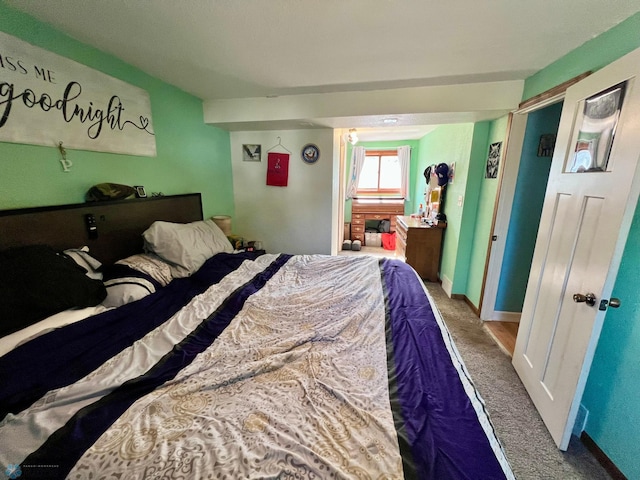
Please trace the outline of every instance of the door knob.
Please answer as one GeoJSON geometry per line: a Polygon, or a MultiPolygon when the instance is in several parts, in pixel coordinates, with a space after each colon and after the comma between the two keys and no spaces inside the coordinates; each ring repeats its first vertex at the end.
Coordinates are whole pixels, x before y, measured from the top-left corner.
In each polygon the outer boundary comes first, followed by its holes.
{"type": "Polygon", "coordinates": [[[583,303],[583,302],[590,306],[594,306],[596,302],[596,298],[594,294],[592,293],[587,293],[586,295],[578,294],[574,294],[573,297],[574,302],[579,303],[583,303]]]}
{"type": "Polygon", "coordinates": [[[599,310],[603,311],[607,310],[607,306],[613,308],[619,308],[621,304],[621,303],[620,299],[612,297],[611,299],[607,300],[604,299],[600,301],[600,303],[599,310]]]}

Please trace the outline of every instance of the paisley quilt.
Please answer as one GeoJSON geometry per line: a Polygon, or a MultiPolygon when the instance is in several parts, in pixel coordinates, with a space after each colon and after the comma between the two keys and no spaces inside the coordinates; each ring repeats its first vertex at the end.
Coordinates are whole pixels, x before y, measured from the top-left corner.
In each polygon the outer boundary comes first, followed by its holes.
{"type": "Polygon", "coordinates": [[[0,357],[0,472],[12,478],[157,479],[510,479],[514,478],[481,400],[439,314],[417,274],[401,261],[368,257],[264,255],[251,259],[238,254],[217,254],[191,277],[178,279],[141,300],[43,334],[0,357]]]}

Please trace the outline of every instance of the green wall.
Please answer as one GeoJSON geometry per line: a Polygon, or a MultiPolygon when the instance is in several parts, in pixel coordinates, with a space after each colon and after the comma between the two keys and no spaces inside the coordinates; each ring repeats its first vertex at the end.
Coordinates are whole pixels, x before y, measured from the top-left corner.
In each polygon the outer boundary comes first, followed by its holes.
{"type": "MultiPolygon", "coordinates": [[[[491,122],[486,121],[476,123],[441,125],[420,140],[418,171],[422,172],[426,166],[440,163],[455,164],[455,174],[453,182],[447,185],[444,212],[447,217],[447,227],[444,234],[440,274],[445,289],[450,289],[452,295],[464,295],[475,304],[479,305],[486,256],[498,183],[498,179],[484,179],[489,144],[505,140],[508,115],[491,122]],[[457,204],[462,196],[462,205],[457,204]]],[[[424,189],[424,178],[419,187],[424,189]]]]}
{"type": "MultiPolygon", "coordinates": [[[[582,400],[583,405],[589,413],[585,430],[605,453],[628,478],[640,478],[640,458],[637,454],[640,441],[640,412],[637,407],[640,396],[640,371],[638,359],[640,354],[640,278],[638,274],[640,262],[640,215],[637,207],[619,271],[612,294],[624,300],[620,310],[608,309],[582,400]]],[[[640,12],[607,32],[591,40],[526,80],[524,99],[550,88],[586,70],[596,70],[640,46],[640,12]]]]}
{"type": "Polygon", "coordinates": [[[69,173],[62,172],[58,148],[0,142],[0,209],[84,202],[84,193],[94,184],[108,182],[145,186],[147,192],[162,192],[166,195],[196,192],[202,192],[205,217],[215,214],[234,214],[234,208],[229,133],[204,124],[201,100],[154,78],[112,56],[76,41],[29,16],[0,3],[0,30],[49,51],[71,59],[146,90],[150,97],[153,124],[156,135],[157,157],[144,157],[67,149],[67,158],[74,163],[69,173]]]}
{"type": "MultiPolygon", "coordinates": [[[[443,163],[451,164],[455,162],[455,173],[454,182],[447,187],[444,211],[447,216],[447,227],[444,233],[444,237],[440,270],[440,278],[447,282],[454,282],[462,224],[463,210],[457,206],[456,198],[460,194],[464,194],[467,184],[474,125],[470,123],[439,126],[420,140],[418,168],[419,172],[423,172],[428,165],[443,163]]],[[[424,177],[422,186],[424,189],[424,177]]]]}
{"type": "Polygon", "coordinates": [[[616,59],[633,50],[639,46],[640,32],[640,12],[625,20],[613,28],[592,39],[525,80],[523,100],[528,99],[587,71],[596,71],[616,59]]]}
{"type": "Polygon", "coordinates": [[[478,176],[480,180],[480,190],[477,202],[477,209],[475,217],[475,224],[469,262],[468,275],[465,292],[466,297],[476,306],[480,305],[482,286],[490,238],[492,223],[499,183],[499,178],[486,179],[485,176],[489,145],[498,142],[502,142],[499,164],[499,172],[503,170],[506,134],[509,116],[505,116],[491,122],[484,152],[484,156],[475,164],[483,167],[482,172],[478,176]]]}
{"type": "Polygon", "coordinates": [[[459,211],[460,219],[459,241],[456,253],[456,259],[454,273],[452,279],[452,294],[466,295],[467,283],[469,276],[473,243],[473,238],[476,227],[477,216],[481,189],[481,184],[485,169],[490,122],[485,121],[473,124],[468,168],[464,180],[465,184],[459,183],[457,177],[448,187],[448,197],[446,209],[450,210],[455,209],[459,211]],[[463,200],[463,205],[461,209],[457,204],[461,195],[463,200]]]}

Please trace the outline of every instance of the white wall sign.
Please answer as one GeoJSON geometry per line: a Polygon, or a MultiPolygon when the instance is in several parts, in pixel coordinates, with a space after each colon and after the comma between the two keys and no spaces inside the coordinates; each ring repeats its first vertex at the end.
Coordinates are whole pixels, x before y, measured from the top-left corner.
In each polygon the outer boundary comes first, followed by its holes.
{"type": "Polygon", "coordinates": [[[148,156],[156,156],[155,134],[153,129],[149,96],[147,92],[103,73],[0,32],[0,141],[42,145],[55,147],[62,141],[65,148],[148,156]]]}

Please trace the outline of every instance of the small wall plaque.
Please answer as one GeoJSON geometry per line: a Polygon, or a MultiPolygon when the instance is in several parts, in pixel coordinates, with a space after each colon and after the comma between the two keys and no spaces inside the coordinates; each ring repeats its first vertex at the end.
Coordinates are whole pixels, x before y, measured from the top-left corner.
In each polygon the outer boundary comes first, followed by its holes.
{"type": "Polygon", "coordinates": [[[540,138],[537,155],[539,157],[552,157],[555,145],[556,139],[556,134],[543,134],[540,138]]]}

